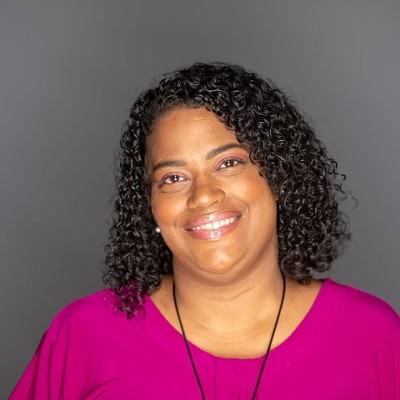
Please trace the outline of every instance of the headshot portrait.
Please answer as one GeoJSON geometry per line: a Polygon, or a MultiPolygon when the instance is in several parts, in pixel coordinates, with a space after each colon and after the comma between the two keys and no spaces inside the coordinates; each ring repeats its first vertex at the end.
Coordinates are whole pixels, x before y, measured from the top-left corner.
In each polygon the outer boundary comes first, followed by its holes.
{"type": "MultiPolygon", "coordinates": [[[[11,31],[6,66],[12,84],[5,86],[5,136],[9,150],[2,159],[8,170],[3,202],[5,277],[3,308],[7,327],[3,334],[5,395],[11,400],[38,399],[204,399],[400,399],[400,326],[397,269],[394,256],[397,221],[395,198],[399,195],[393,158],[383,156],[396,149],[392,86],[387,86],[385,108],[377,106],[386,77],[381,77],[381,86],[369,78],[373,68],[346,57],[352,48],[344,38],[358,44],[357,52],[367,58],[362,45],[381,26],[398,31],[388,5],[364,7],[360,19],[345,19],[346,4],[324,8],[307,1],[307,11],[289,1],[279,6],[248,6],[249,16],[232,6],[229,16],[235,41],[216,35],[223,19],[209,17],[208,37],[222,40],[226,47],[202,43],[199,27],[205,24],[199,16],[189,24],[187,7],[163,10],[172,21],[183,21],[179,29],[153,17],[154,31],[148,30],[153,10],[150,5],[133,18],[139,25],[122,24],[136,8],[127,2],[117,11],[104,4],[94,13],[83,5],[79,15],[73,5],[52,6],[42,14],[32,7],[5,7],[5,30],[11,31]],[[328,16],[336,15],[343,27],[343,39],[332,36],[336,26],[328,16]],[[15,32],[18,26],[31,33],[28,46],[15,32]],[[136,48],[123,37],[146,32],[145,43],[135,35],[136,48]],[[11,126],[18,106],[21,113],[18,132],[11,126]],[[241,20],[249,33],[233,32],[241,20]],[[354,24],[365,30],[362,38],[353,31],[354,24]],[[277,44],[277,27],[287,26],[277,44]],[[18,70],[10,60],[24,60],[18,70]],[[365,27],[365,20],[375,20],[376,26],[365,27]],[[56,22],[61,13],[70,23],[56,22]],[[300,46],[296,33],[305,40],[300,46]]],[[[395,70],[389,67],[386,75],[391,78],[395,70]]]]}

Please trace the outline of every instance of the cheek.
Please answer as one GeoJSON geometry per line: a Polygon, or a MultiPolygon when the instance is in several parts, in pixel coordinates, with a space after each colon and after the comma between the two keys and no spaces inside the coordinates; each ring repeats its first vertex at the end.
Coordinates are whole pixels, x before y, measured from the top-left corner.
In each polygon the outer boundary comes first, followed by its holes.
{"type": "Polygon", "coordinates": [[[276,218],[277,210],[277,201],[276,197],[271,190],[268,184],[264,178],[260,177],[259,179],[253,180],[251,184],[248,183],[241,188],[241,192],[246,200],[253,214],[255,213],[260,219],[258,222],[265,219],[270,225],[276,218]]]}
{"type": "Polygon", "coordinates": [[[178,201],[168,199],[170,200],[156,198],[151,201],[152,212],[154,220],[161,230],[161,234],[164,241],[168,247],[174,254],[179,253],[180,249],[179,243],[182,241],[182,235],[179,234],[179,218],[182,213],[181,207],[178,201]]]}
{"type": "Polygon", "coordinates": [[[151,200],[151,211],[154,219],[158,225],[162,224],[163,219],[165,219],[165,213],[166,215],[165,207],[163,207],[163,203],[158,200],[153,198],[151,200]]]}
{"type": "Polygon", "coordinates": [[[256,177],[254,175],[235,184],[231,187],[234,187],[237,193],[239,193],[250,202],[259,203],[257,202],[263,203],[267,202],[268,204],[272,199],[275,203],[275,197],[270,188],[267,181],[261,176],[257,173],[256,177]]]}
{"type": "Polygon", "coordinates": [[[151,208],[153,217],[158,225],[168,228],[172,226],[176,223],[179,216],[182,212],[182,207],[181,203],[178,199],[174,198],[175,199],[160,198],[156,196],[151,199],[151,208]]]}

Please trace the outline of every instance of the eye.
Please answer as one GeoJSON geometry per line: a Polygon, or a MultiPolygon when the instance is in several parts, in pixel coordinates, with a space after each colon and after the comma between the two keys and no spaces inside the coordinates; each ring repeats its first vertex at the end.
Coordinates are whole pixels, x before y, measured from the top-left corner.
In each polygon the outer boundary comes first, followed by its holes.
{"type": "Polygon", "coordinates": [[[221,169],[231,168],[236,166],[239,164],[243,164],[244,162],[242,159],[238,158],[227,158],[229,159],[225,159],[219,164],[218,168],[221,169]]]}
{"type": "Polygon", "coordinates": [[[164,176],[160,181],[158,185],[160,187],[161,187],[165,185],[172,185],[176,183],[183,182],[185,179],[185,177],[177,174],[171,174],[164,176]]]}

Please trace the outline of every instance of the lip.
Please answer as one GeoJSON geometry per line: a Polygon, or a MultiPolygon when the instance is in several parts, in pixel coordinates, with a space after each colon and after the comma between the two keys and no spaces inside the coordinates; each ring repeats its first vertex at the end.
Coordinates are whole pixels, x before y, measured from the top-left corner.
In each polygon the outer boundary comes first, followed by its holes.
{"type": "Polygon", "coordinates": [[[226,211],[224,212],[212,213],[198,217],[185,224],[184,228],[188,234],[197,239],[210,240],[215,240],[235,229],[242,215],[239,211],[226,211]],[[209,228],[205,226],[209,224],[209,228]]]}

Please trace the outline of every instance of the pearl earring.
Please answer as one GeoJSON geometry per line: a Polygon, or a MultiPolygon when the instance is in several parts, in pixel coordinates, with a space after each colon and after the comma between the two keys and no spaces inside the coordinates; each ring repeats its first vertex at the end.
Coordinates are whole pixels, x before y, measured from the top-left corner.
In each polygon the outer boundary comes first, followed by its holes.
{"type": "Polygon", "coordinates": [[[157,233],[161,233],[161,229],[157,226],[155,229],[156,234],[157,233]]]}

